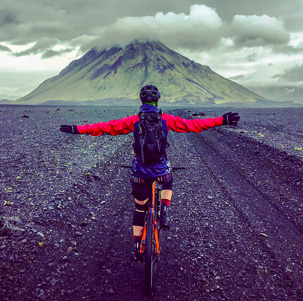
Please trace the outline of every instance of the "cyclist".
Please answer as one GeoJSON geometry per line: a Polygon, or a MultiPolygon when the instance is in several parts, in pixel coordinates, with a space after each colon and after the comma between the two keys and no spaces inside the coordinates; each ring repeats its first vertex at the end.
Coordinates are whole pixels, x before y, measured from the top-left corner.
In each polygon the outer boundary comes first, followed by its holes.
{"type": "MultiPolygon", "coordinates": [[[[136,154],[132,166],[132,178],[131,182],[132,188],[132,193],[135,199],[135,209],[133,217],[133,229],[134,249],[133,254],[135,261],[140,260],[139,249],[144,227],[144,219],[147,209],[147,202],[150,195],[150,183],[156,179],[162,184],[160,219],[160,224],[161,228],[170,229],[169,208],[172,196],[173,180],[170,163],[165,152],[156,162],[150,163],[143,162],[139,152],[135,150],[136,154]]],[[[216,126],[227,125],[236,125],[240,118],[239,114],[230,112],[220,117],[203,119],[184,119],[177,116],[170,115],[163,112],[161,115],[162,128],[165,138],[170,130],[183,133],[194,132],[198,133],[216,126]]],[[[61,125],[60,131],[73,134],[88,134],[94,136],[105,134],[116,135],[127,134],[134,131],[135,142],[138,136],[139,126],[139,114],[116,120],[92,124],[78,125],[61,125]]],[[[153,85],[147,85],[142,87],[139,94],[142,104],[138,113],[155,112],[159,113],[162,110],[158,108],[158,102],[161,96],[158,88],[153,85]]]]}

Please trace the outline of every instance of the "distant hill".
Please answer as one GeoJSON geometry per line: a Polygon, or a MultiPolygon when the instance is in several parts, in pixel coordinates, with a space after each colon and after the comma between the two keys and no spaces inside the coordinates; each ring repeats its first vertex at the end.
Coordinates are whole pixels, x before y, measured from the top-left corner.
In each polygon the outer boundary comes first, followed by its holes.
{"type": "Polygon", "coordinates": [[[117,105],[133,103],[137,105],[139,90],[143,85],[152,83],[158,86],[161,92],[161,102],[168,104],[220,104],[237,102],[246,103],[262,102],[265,98],[221,76],[206,66],[194,62],[167,47],[159,41],[135,41],[124,47],[113,47],[107,50],[92,49],[79,59],[72,62],[56,76],[46,80],[30,93],[18,100],[18,104],[58,104],[63,101],[67,104],[106,104],[117,105]]]}
{"type": "Polygon", "coordinates": [[[15,102],[16,101],[12,101],[7,99],[2,99],[1,101],[0,99],[0,104],[14,104],[15,102]]]}
{"type": "Polygon", "coordinates": [[[273,87],[253,88],[254,92],[259,93],[277,102],[286,101],[290,103],[303,105],[303,87],[297,87],[285,86],[283,87],[273,87]]]}

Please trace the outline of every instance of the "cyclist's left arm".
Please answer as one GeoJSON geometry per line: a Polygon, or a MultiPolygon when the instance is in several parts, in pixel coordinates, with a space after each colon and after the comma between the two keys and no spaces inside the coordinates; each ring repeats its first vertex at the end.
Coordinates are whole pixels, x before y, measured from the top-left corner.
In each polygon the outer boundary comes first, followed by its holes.
{"type": "Polygon", "coordinates": [[[174,116],[169,114],[163,113],[161,118],[165,119],[167,124],[168,130],[172,130],[176,132],[185,133],[194,132],[198,133],[213,127],[217,126],[221,126],[223,123],[223,117],[210,118],[202,119],[184,119],[178,116],[174,116]]]}

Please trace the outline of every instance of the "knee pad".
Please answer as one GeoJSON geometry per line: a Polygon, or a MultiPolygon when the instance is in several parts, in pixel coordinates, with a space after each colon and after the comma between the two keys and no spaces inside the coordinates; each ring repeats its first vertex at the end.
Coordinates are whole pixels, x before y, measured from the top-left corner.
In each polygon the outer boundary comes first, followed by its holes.
{"type": "Polygon", "coordinates": [[[143,205],[141,205],[137,203],[135,203],[135,206],[136,208],[134,212],[133,219],[133,225],[135,226],[139,226],[143,227],[144,225],[144,220],[146,212],[148,208],[148,207],[147,203],[143,205]]]}
{"type": "Polygon", "coordinates": [[[145,213],[148,209],[148,200],[144,205],[138,204],[139,203],[135,202],[136,211],[140,211],[138,212],[143,211],[145,213]]]}

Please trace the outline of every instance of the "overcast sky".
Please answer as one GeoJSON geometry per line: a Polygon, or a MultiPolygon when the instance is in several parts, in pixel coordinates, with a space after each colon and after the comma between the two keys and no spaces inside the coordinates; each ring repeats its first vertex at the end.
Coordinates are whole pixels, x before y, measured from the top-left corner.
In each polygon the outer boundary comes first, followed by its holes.
{"type": "Polygon", "coordinates": [[[196,0],[79,0],[0,0],[0,98],[16,99],[30,92],[46,79],[57,74],[73,60],[80,57],[93,47],[106,47],[118,43],[124,44],[136,38],[145,37],[159,40],[172,49],[203,65],[207,65],[221,75],[249,88],[272,86],[303,86],[303,0],[206,0],[202,1],[196,0]]]}

